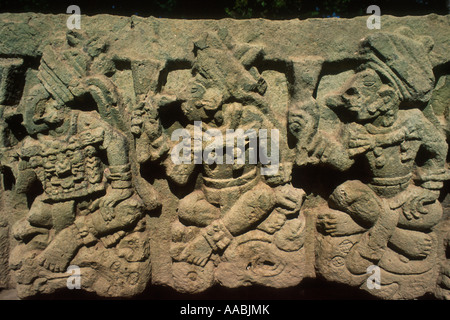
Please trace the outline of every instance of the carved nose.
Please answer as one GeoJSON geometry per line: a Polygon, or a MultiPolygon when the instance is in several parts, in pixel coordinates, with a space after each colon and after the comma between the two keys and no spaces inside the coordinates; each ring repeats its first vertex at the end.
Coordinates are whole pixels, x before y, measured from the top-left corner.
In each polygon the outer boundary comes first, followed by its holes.
{"type": "Polygon", "coordinates": [[[345,105],[345,103],[341,94],[335,93],[333,94],[331,94],[326,97],[325,102],[326,105],[331,108],[337,108],[341,107],[345,105]]]}

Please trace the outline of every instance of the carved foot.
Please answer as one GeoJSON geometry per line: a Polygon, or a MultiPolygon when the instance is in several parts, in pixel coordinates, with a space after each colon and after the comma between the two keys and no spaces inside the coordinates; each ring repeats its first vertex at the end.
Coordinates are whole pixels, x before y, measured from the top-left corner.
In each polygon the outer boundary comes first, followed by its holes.
{"type": "Polygon", "coordinates": [[[390,240],[390,243],[400,252],[406,256],[411,259],[424,259],[430,254],[432,247],[433,242],[431,236],[427,234],[422,232],[402,229],[397,228],[390,240]]]}
{"type": "Polygon", "coordinates": [[[37,257],[38,264],[42,266],[48,270],[54,272],[65,272],[68,265],[75,255],[80,245],[78,240],[76,238],[76,233],[77,233],[75,228],[70,227],[61,231],[45,250],[37,257]]]}
{"type": "Polygon", "coordinates": [[[181,254],[181,258],[180,260],[197,265],[202,267],[206,265],[212,253],[212,249],[207,241],[203,236],[204,235],[199,235],[193,240],[188,244],[181,254]]]}
{"type": "Polygon", "coordinates": [[[358,224],[347,214],[343,212],[337,211],[329,211],[325,213],[318,216],[318,225],[324,233],[334,237],[338,236],[342,236],[355,234],[363,232],[366,230],[358,224]]]}

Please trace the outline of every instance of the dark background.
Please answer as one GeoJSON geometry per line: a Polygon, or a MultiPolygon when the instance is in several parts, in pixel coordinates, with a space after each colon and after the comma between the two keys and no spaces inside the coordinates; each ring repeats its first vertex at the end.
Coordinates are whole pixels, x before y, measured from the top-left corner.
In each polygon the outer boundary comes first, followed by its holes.
{"type": "Polygon", "coordinates": [[[448,14],[450,9],[450,0],[306,0],[121,0],[117,1],[81,0],[63,0],[59,1],[31,0],[0,0],[0,12],[15,12],[66,13],[68,5],[78,5],[81,9],[81,14],[92,15],[101,13],[128,16],[132,15],[190,19],[195,18],[235,18],[239,19],[252,18],[259,18],[276,19],[340,17],[349,18],[357,16],[366,15],[366,10],[369,5],[378,5],[383,15],[387,14],[396,16],[413,15],[422,15],[431,13],[448,14]]]}

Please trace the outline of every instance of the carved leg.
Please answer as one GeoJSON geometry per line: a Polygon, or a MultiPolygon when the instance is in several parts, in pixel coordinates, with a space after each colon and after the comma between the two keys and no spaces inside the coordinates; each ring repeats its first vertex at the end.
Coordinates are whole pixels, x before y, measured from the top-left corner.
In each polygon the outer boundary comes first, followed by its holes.
{"type": "Polygon", "coordinates": [[[36,235],[43,234],[48,234],[49,230],[53,229],[57,232],[67,227],[73,222],[74,214],[74,201],[69,201],[58,203],[47,203],[42,201],[44,197],[41,195],[36,198],[31,207],[26,217],[18,222],[13,226],[12,233],[17,240],[27,243],[33,239],[36,235]]]}
{"type": "Polygon", "coordinates": [[[42,234],[48,234],[49,230],[50,229],[36,227],[31,225],[27,218],[25,218],[20,220],[15,223],[12,229],[12,233],[15,239],[16,239],[23,242],[23,243],[27,243],[37,235],[42,234]]]}
{"type": "Polygon", "coordinates": [[[275,197],[271,188],[266,185],[261,183],[251,190],[242,195],[230,209],[222,218],[215,221],[207,227],[193,240],[187,246],[183,251],[180,259],[197,265],[204,266],[207,262],[213,251],[224,250],[228,245],[234,236],[240,235],[261,222],[273,209],[275,205],[275,197]]]}
{"type": "Polygon", "coordinates": [[[117,243],[126,233],[122,230],[134,225],[142,215],[142,203],[137,196],[133,197],[123,201],[114,208],[111,208],[112,214],[110,220],[105,220],[107,208],[103,207],[87,216],[81,216],[76,219],[73,224],[59,232],[47,248],[39,255],[38,260],[39,264],[51,271],[58,272],[64,272],[70,262],[74,257],[78,250],[83,244],[94,243],[98,237],[104,237],[105,246],[111,246],[117,243]]]}
{"type": "Polygon", "coordinates": [[[211,224],[215,220],[220,218],[220,209],[207,201],[204,194],[202,190],[196,190],[181,200],[178,207],[178,215],[179,219],[184,225],[189,226],[205,227],[211,224]]]}
{"type": "Polygon", "coordinates": [[[318,226],[324,233],[328,234],[333,237],[351,235],[361,233],[367,230],[367,229],[361,226],[354,221],[351,216],[344,212],[340,211],[333,211],[331,210],[327,212],[318,216],[318,226]]]}
{"type": "Polygon", "coordinates": [[[181,261],[185,261],[199,266],[204,267],[208,261],[213,251],[210,245],[204,236],[200,234],[193,240],[188,244],[181,254],[180,259],[181,261]]]}
{"type": "Polygon", "coordinates": [[[27,216],[27,220],[29,221],[30,225],[38,227],[49,228],[53,227],[53,223],[51,205],[42,201],[40,196],[35,199],[33,203],[27,216]]]}
{"type": "Polygon", "coordinates": [[[397,227],[399,217],[398,212],[390,210],[387,204],[374,193],[368,186],[359,181],[348,181],[336,188],[330,198],[331,204],[346,212],[356,221],[370,228],[361,238],[358,244],[353,247],[347,258],[347,266],[351,272],[358,274],[365,273],[367,267],[378,262],[384,253],[389,241],[397,227]]]}
{"type": "Polygon", "coordinates": [[[375,192],[362,182],[357,180],[347,181],[336,188],[330,197],[329,202],[330,207],[347,213],[358,223],[368,228],[372,226],[378,219],[380,215],[384,210],[381,200],[375,192]]]}
{"type": "Polygon", "coordinates": [[[408,230],[397,228],[391,237],[390,242],[398,251],[406,256],[411,259],[423,259],[427,257],[431,251],[432,247],[432,238],[427,234],[423,232],[408,230]]]}
{"type": "Polygon", "coordinates": [[[55,238],[50,244],[37,258],[38,263],[45,268],[53,272],[65,272],[67,267],[74,256],[83,243],[78,234],[78,229],[73,225],[63,230],[57,234],[55,238]]]}
{"type": "Polygon", "coordinates": [[[247,231],[252,227],[257,225],[267,217],[269,213],[271,213],[275,206],[275,197],[274,192],[271,188],[261,182],[253,188],[253,189],[242,195],[230,209],[229,211],[225,213],[222,219],[223,222],[228,231],[234,236],[239,235],[247,231]]]}
{"type": "Polygon", "coordinates": [[[381,259],[396,228],[398,221],[398,212],[386,209],[386,211],[382,213],[377,221],[370,230],[364,233],[360,240],[351,250],[346,260],[347,267],[353,274],[364,274],[369,266],[377,263],[381,259]]]}

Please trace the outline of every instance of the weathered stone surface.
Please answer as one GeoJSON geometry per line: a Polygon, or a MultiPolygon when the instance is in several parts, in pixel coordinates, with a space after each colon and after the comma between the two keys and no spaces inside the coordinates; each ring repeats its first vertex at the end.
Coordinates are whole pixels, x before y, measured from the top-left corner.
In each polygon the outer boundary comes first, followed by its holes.
{"type": "Polygon", "coordinates": [[[384,299],[412,299],[431,294],[440,299],[450,298],[448,172],[450,37],[449,16],[398,17],[382,16],[382,30],[368,30],[365,18],[276,21],[258,20],[184,20],[107,16],[82,17],[82,30],[67,30],[67,15],[1,14],[0,19],[0,142],[1,153],[0,244],[0,288],[15,288],[22,299],[77,287],[104,297],[133,297],[158,284],[189,294],[201,292],[216,285],[232,288],[255,285],[279,288],[299,286],[305,278],[319,278],[352,286],[384,299]]]}

